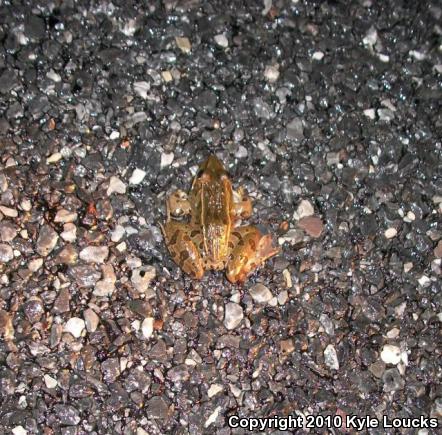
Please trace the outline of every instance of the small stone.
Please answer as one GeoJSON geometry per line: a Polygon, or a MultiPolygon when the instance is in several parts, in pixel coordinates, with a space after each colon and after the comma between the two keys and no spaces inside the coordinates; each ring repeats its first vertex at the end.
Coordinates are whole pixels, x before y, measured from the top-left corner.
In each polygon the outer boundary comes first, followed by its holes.
{"type": "Polygon", "coordinates": [[[36,323],[40,320],[44,313],[44,309],[42,301],[38,297],[33,296],[23,304],[23,310],[26,317],[30,323],[36,323]]]}
{"type": "Polygon", "coordinates": [[[117,225],[113,231],[111,233],[111,240],[114,242],[119,242],[124,235],[125,233],[125,229],[123,226],[119,225],[117,225]]]}
{"type": "Polygon", "coordinates": [[[0,309],[0,337],[4,337],[4,340],[9,340],[13,338],[14,338],[14,330],[13,326],[12,319],[8,312],[2,309],[0,309]]]}
{"type": "Polygon", "coordinates": [[[141,328],[143,336],[148,339],[149,338],[152,336],[154,328],[154,318],[152,317],[148,317],[144,319],[141,325],[141,328]]]}
{"type": "Polygon", "coordinates": [[[90,246],[83,249],[80,253],[80,259],[88,263],[103,263],[107,258],[109,254],[109,248],[106,246],[90,246]]]}
{"type": "Polygon", "coordinates": [[[216,421],[221,411],[221,406],[217,406],[213,413],[210,415],[204,424],[204,427],[207,428],[216,421]]]}
{"type": "Polygon", "coordinates": [[[77,252],[74,246],[70,244],[64,247],[58,254],[55,259],[56,264],[65,264],[69,265],[74,264],[77,262],[78,256],[77,252]]]}
{"type": "MultiPolygon", "coordinates": [[[[283,272],[283,276],[286,284],[286,288],[292,288],[293,284],[291,275],[289,270],[288,269],[284,269],[283,272]]],[[[278,299],[279,301],[279,297],[278,295],[278,299]]]]}
{"type": "Polygon", "coordinates": [[[76,233],[77,229],[75,225],[72,223],[68,223],[63,225],[63,231],[60,236],[64,240],[71,243],[75,241],[76,239],[76,233]]]}
{"type": "Polygon", "coordinates": [[[305,217],[300,219],[298,223],[299,228],[303,229],[306,233],[312,237],[317,238],[319,238],[322,233],[323,229],[323,224],[320,218],[313,216],[308,216],[310,217],[305,217]]]}
{"type": "Polygon", "coordinates": [[[85,322],[83,319],[76,317],[71,317],[66,323],[64,327],[64,331],[67,332],[71,333],[75,338],[79,338],[81,335],[85,327],[85,322]]]}
{"type": "Polygon", "coordinates": [[[62,154],[59,152],[57,152],[48,157],[46,161],[48,164],[52,164],[57,162],[61,160],[62,158],[62,154]]]}
{"type": "Polygon", "coordinates": [[[141,98],[146,99],[148,98],[148,94],[150,90],[150,85],[148,82],[144,81],[140,81],[133,84],[133,87],[135,94],[139,95],[141,98]]]}
{"type": "Polygon", "coordinates": [[[58,239],[58,235],[53,228],[48,225],[43,225],[39,233],[36,245],[36,250],[40,255],[44,257],[48,255],[55,247],[57,243],[58,239]]]}
{"type": "Polygon", "coordinates": [[[217,394],[223,391],[223,386],[219,384],[212,384],[208,390],[208,392],[207,393],[209,398],[211,398],[217,394]]]}
{"type": "Polygon", "coordinates": [[[286,242],[287,242],[292,245],[295,245],[303,241],[304,237],[304,235],[302,231],[298,229],[290,229],[287,233],[282,236],[278,238],[278,245],[282,245],[286,242]]]}
{"type": "Polygon", "coordinates": [[[376,43],[378,39],[378,36],[377,31],[372,25],[365,36],[362,41],[364,45],[369,45],[367,46],[373,47],[376,43]]]}
{"type": "Polygon", "coordinates": [[[54,410],[59,420],[62,425],[71,426],[76,426],[81,420],[78,410],[74,407],[70,405],[58,404],[54,405],[54,410]]]}
{"type": "Polygon", "coordinates": [[[173,80],[173,76],[171,72],[169,70],[165,70],[161,72],[162,77],[164,81],[164,82],[168,83],[172,81],[173,80]]]}
{"type": "Polygon", "coordinates": [[[224,324],[226,328],[230,330],[234,329],[239,326],[244,316],[242,307],[238,303],[230,302],[225,305],[225,313],[224,324]]]}
{"type": "Polygon", "coordinates": [[[100,297],[106,297],[110,296],[114,292],[115,288],[116,277],[113,266],[110,264],[104,264],[102,267],[102,275],[103,273],[102,279],[96,282],[93,294],[100,297]]]}
{"type": "Polygon", "coordinates": [[[312,58],[312,59],[317,60],[318,60],[318,61],[323,59],[324,57],[324,53],[321,51],[317,51],[313,53],[312,58]]]}
{"type": "Polygon", "coordinates": [[[57,213],[54,219],[54,222],[61,223],[69,223],[73,222],[77,220],[77,214],[76,212],[72,212],[64,209],[60,209],[57,213]]]}
{"type": "Polygon", "coordinates": [[[436,258],[442,258],[442,240],[439,240],[439,241],[435,249],[434,250],[434,254],[436,258]]]}
{"type": "Polygon", "coordinates": [[[3,243],[1,244],[0,245],[0,262],[5,263],[6,263],[12,260],[14,257],[13,249],[7,244],[3,243]]]}
{"type": "Polygon", "coordinates": [[[431,281],[430,278],[425,275],[422,275],[418,280],[419,284],[423,287],[425,287],[429,285],[431,281]]]}
{"type": "Polygon", "coordinates": [[[176,42],[177,46],[182,52],[187,54],[188,53],[191,51],[191,45],[190,40],[186,37],[175,37],[176,42]]]}
{"type": "Polygon", "coordinates": [[[364,115],[370,119],[373,120],[375,119],[376,115],[375,109],[371,109],[371,108],[363,111],[364,115]]]}
{"type": "Polygon", "coordinates": [[[396,365],[401,361],[401,352],[399,347],[392,345],[387,344],[383,346],[380,356],[383,362],[387,364],[391,364],[396,365]]]}
{"type": "Polygon", "coordinates": [[[161,161],[160,165],[161,169],[170,166],[174,159],[174,153],[161,153],[161,161]]]}
{"type": "Polygon", "coordinates": [[[96,331],[97,328],[100,320],[98,316],[92,309],[89,308],[84,311],[84,317],[86,328],[88,332],[92,332],[96,331]]]}
{"type": "Polygon", "coordinates": [[[282,290],[277,297],[277,302],[279,305],[283,305],[288,301],[289,295],[287,290],[282,290]]]}
{"type": "Polygon", "coordinates": [[[33,273],[40,269],[43,264],[43,259],[41,258],[35,258],[37,259],[30,260],[28,264],[28,269],[33,273]]]}
{"type": "Polygon", "coordinates": [[[280,340],[279,343],[280,352],[284,354],[289,354],[293,352],[294,352],[295,348],[294,343],[292,339],[287,339],[285,340],[280,340]]]}
{"type": "Polygon", "coordinates": [[[146,412],[147,418],[152,419],[164,419],[168,416],[169,408],[167,404],[163,398],[159,396],[155,396],[146,402],[146,412]]]}
{"type": "Polygon", "coordinates": [[[51,389],[56,388],[58,384],[57,380],[50,376],[51,375],[46,374],[45,376],[44,374],[44,381],[46,385],[47,388],[51,389]]]}
{"type": "Polygon", "coordinates": [[[28,431],[20,425],[19,426],[15,426],[12,430],[13,435],[27,435],[28,433],[28,431]]]}
{"type": "Polygon", "coordinates": [[[55,313],[59,314],[67,312],[71,311],[70,310],[70,294],[68,288],[62,288],[59,293],[54,303],[53,309],[55,313]]]}
{"type": "Polygon", "coordinates": [[[126,193],[126,184],[117,177],[113,175],[110,179],[109,184],[107,191],[107,195],[109,196],[113,194],[113,193],[124,194],[126,193]]]}
{"type": "Polygon", "coordinates": [[[304,217],[308,217],[313,215],[314,213],[314,209],[312,204],[307,200],[302,200],[299,204],[295,213],[294,214],[294,219],[298,220],[304,217]]]}
{"type": "Polygon", "coordinates": [[[288,123],[286,127],[287,131],[287,138],[294,141],[298,144],[304,137],[304,133],[302,121],[300,118],[294,118],[288,123]]]}
{"type": "Polygon", "coordinates": [[[279,65],[269,65],[265,67],[264,74],[265,79],[270,83],[275,83],[278,79],[280,74],[279,69],[279,65]]]}
{"type": "Polygon", "coordinates": [[[271,292],[267,287],[262,284],[258,283],[251,287],[249,291],[251,296],[256,303],[260,303],[262,304],[267,303],[271,300],[273,296],[271,292]]]}
{"type": "Polygon", "coordinates": [[[156,274],[156,270],[154,266],[144,266],[133,270],[132,272],[131,281],[137,291],[141,293],[145,293],[149,288],[151,281],[155,278],[156,274]]]}
{"type": "Polygon", "coordinates": [[[336,350],[334,346],[330,344],[325,348],[324,353],[324,360],[326,365],[331,369],[335,370],[339,370],[339,363],[336,350]]]}
{"type": "Polygon", "coordinates": [[[17,210],[12,208],[0,205],[0,212],[4,215],[8,217],[14,218],[18,216],[18,214],[17,210]]]}
{"type": "Polygon", "coordinates": [[[145,177],[147,173],[144,171],[140,169],[136,168],[133,172],[129,180],[129,183],[133,185],[136,185],[141,183],[145,177]]]}
{"type": "Polygon", "coordinates": [[[408,273],[413,267],[413,263],[411,262],[405,262],[403,268],[405,273],[408,273]]]}
{"type": "Polygon", "coordinates": [[[112,131],[110,135],[109,134],[109,139],[112,140],[114,140],[120,138],[120,132],[118,131],[112,131]]]}
{"type": "Polygon", "coordinates": [[[387,239],[390,239],[396,237],[397,233],[397,232],[396,228],[392,227],[391,227],[386,230],[385,230],[384,234],[387,239]]]}
{"type": "Polygon", "coordinates": [[[4,221],[0,223],[0,240],[3,242],[10,242],[16,237],[17,233],[17,228],[14,224],[4,221]]]}
{"type": "Polygon", "coordinates": [[[405,382],[402,378],[397,368],[392,368],[385,371],[383,375],[382,379],[384,383],[384,392],[391,392],[404,389],[405,382]]]}
{"type": "Polygon", "coordinates": [[[225,34],[223,33],[221,34],[215,35],[214,39],[217,45],[223,48],[227,48],[229,46],[229,42],[225,34]]]}

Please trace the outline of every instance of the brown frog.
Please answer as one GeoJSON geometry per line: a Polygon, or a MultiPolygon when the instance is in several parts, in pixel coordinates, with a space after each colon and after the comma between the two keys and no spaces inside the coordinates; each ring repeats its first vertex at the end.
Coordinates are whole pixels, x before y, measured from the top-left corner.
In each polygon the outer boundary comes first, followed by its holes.
{"type": "Polygon", "coordinates": [[[201,279],[206,270],[226,270],[227,279],[232,283],[244,282],[247,276],[267,259],[279,252],[279,248],[273,246],[271,235],[254,226],[235,226],[239,220],[249,218],[252,213],[252,202],[241,187],[235,192],[227,172],[217,157],[211,155],[200,167],[194,180],[189,194],[179,190],[173,193],[167,200],[167,220],[162,228],[166,243],[172,257],[182,270],[194,278],[201,279]],[[190,216],[189,222],[182,222],[170,217],[190,216]]]}

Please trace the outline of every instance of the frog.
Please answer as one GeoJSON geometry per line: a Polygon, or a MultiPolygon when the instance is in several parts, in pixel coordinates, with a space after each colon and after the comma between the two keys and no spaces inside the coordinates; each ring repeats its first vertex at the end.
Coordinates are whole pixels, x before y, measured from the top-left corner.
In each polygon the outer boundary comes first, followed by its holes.
{"type": "Polygon", "coordinates": [[[253,210],[252,201],[242,186],[234,190],[228,173],[220,160],[214,155],[210,155],[199,167],[188,193],[181,190],[174,191],[166,198],[166,221],[160,225],[166,245],[173,260],[186,274],[198,280],[202,279],[207,270],[225,270],[228,281],[232,283],[244,283],[249,276],[268,259],[281,251],[274,245],[272,236],[263,226],[241,225],[243,221],[251,217],[253,210]]]}

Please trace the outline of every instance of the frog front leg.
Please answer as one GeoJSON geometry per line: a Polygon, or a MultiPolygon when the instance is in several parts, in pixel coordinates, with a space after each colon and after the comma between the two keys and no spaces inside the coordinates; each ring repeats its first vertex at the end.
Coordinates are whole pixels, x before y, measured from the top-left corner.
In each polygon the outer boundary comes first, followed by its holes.
{"type": "Polygon", "coordinates": [[[185,273],[197,279],[201,279],[204,274],[204,265],[199,251],[192,239],[192,229],[188,224],[172,220],[168,220],[165,224],[161,226],[166,242],[169,251],[173,259],[185,273]]]}
{"type": "Polygon", "coordinates": [[[179,189],[171,193],[171,195],[167,197],[166,204],[168,220],[170,215],[174,217],[181,217],[191,214],[191,208],[187,193],[179,189]]]}
{"type": "Polygon", "coordinates": [[[233,191],[233,214],[234,219],[248,219],[252,214],[252,203],[250,198],[245,192],[244,188],[240,187],[235,191],[233,191]]]}
{"type": "Polygon", "coordinates": [[[273,245],[271,234],[265,234],[265,230],[261,230],[254,226],[244,226],[235,229],[231,235],[231,254],[227,263],[226,269],[226,275],[228,280],[233,283],[240,282],[244,282],[248,275],[269,258],[278,253],[281,250],[273,245]]]}

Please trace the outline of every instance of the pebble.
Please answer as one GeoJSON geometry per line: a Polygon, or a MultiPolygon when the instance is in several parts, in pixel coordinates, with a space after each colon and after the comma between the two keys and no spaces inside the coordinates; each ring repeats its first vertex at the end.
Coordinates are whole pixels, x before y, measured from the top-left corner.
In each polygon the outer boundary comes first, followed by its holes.
{"type": "Polygon", "coordinates": [[[162,169],[166,167],[170,166],[174,159],[174,153],[162,153],[161,156],[160,166],[161,168],[162,169]]]}
{"type": "Polygon", "coordinates": [[[0,309],[0,337],[4,337],[4,340],[9,340],[13,338],[14,336],[14,330],[13,326],[12,319],[8,312],[2,309],[0,309]]]}
{"type": "Polygon", "coordinates": [[[204,423],[204,427],[207,428],[212,424],[215,423],[215,422],[220,414],[222,408],[220,407],[222,406],[217,406],[215,410],[213,412],[204,423]]]}
{"type": "Polygon", "coordinates": [[[339,363],[336,350],[334,346],[330,344],[325,348],[324,353],[324,360],[326,365],[331,369],[335,370],[339,370],[339,363]]]}
{"type": "Polygon", "coordinates": [[[121,194],[125,194],[126,192],[126,184],[119,178],[115,176],[111,176],[109,183],[109,185],[107,191],[107,195],[110,196],[114,193],[121,194]]]}
{"type": "Polygon", "coordinates": [[[286,242],[292,245],[298,244],[304,240],[304,235],[302,231],[298,229],[290,229],[287,233],[282,236],[278,238],[278,245],[282,245],[286,242]]]}
{"type": "Polygon", "coordinates": [[[74,406],[62,404],[54,404],[54,410],[58,418],[59,422],[63,425],[72,426],[76,426],[81,420],[78,410],[74,406]]]}
{"type": "Polygon", "coordinates": [[[300,118],[294,118],[286,125],[287,131],[287,137],[289,140],[293,140],[295,143],[299,143],[304,137],[304,129],[302,121],[300,118]]]}
{"type": "Polygon", "coordinates": [[[78,258],[78,254],[74,246],[70,244],[64,247],[58,254],[55,259],[56,264],[74,264],[77,262],[78,258]]]}
{"type": "Polygon", "coordinates": [[[431,281],[429,277],[425,275],[422,275],[418,280],[419,284],[423,287],[425,287],[429,285],[431,281]]]}
{"type": "Polygon", "coordinates": [[[148,94],[150,90],[150,85],[148,82],[144,81],[138,81],[133,84],[133,87],[135,94],[139,95],[141,98],[146,99],[148,98],[148,94]]]}
{"type": "Polygon", "coordinates": [[[18,216],[18,214],[17,210],[12,208],[0,205],[0,212],[4,215],[8,217],[14,218],[18,216]]]}
{"type": "Polygon", "coordinates": [[[318,238],[321,236],[323,229],[323,224],[321,219],[317,217],[313,216],[308,216],[310,217],[305,217],[300,219],[298,222],[298,227],[302,229],[309,235],[314,238],[318,238]]]}
{"type": "Polygon", "coordinates": [[[363,111],[364,115],[369,118],[369,119],[374,120],[376,116],[376,112],[375,109],[370,108],[363,111]]]}
{"type": "Polygon", "coordinates": [[[55,247],[57,243],[58,239],[58,235],[52,227],[48,225],[43,225],[40,230],[36,245],[36,250],[40,255],[44,257],[50,254],[55,247]]]}
{"type": "Polygon", "coordinates": [[[289,354],[294,352],[295,348],[294,344],[293,339],[287,339],[285,340],[280,340],[279,343],[279,348],[281,353],[285,354],[289,354]]]}
{"type": "Polygon", "coordinates": [[[80,252],[80,259],[88,263],[103,263],[108,258],[109,252],[109,248],[106,246],[89,246],[85,248],[80,252]]]}
{"type": "Polygon", "coordinates": [[[317,60],[318,60],[318,61],[323,59],[324,57],[324,53],[321,51],[317,51],[313,53],[312,58],[312,59],[317,60]]]}
{"type": "Polygon", "coordinates": [[[397,232],[396,228],[392,227],[391,227],[386,230],[385,230],[384,234],[387,239],[390,239],[396,237],[397,233],[397,232]]]}
{"type": "Polygon", "coordinates": [[[294,214],[294,218],[295,220],[299,220],[304,217],[308,217],[313,215],[314,213],[314,209],[312,204],[307,200],[302,200],[299,204],[295,213],[294,214]]]}
{"type": "Polygon", "coordinates": [[[155,278],[156,274],[156,270],[154,266],[143,266],[138,268],[137,268],[132,271],[131,281],[137,291],[141,293],[145,293],[149,288],[151,281],[155,278]]]}
{"type": "Polygon", "coordinates": [[[249,291],[251,296],[256,303],[264,304],[269,302],[272,298],[273,296],[271,292],[265,285],[258,283],[251,287],[249,291]]]}
{"type": "Polygon", "coordinates": [[[28,265],[28,269],[32,272],[35,272],[40,269],[43,264],[43,259],[41,258],[37,258],[29,261],[28,265]]]}
{"type": "Polygon", "coordinates": [[[223,391],[224,387],[220,384],[212,384],[208,390],[207,394],[208,394],[209,399],[213,397],[217,394],[223,391]]]}
{"type": "Polygon", "coordinates": [[[229,46],[229,42],[225,34],[223,33],[221,34],[215,35],[214,39],[217,45],[223,48],[227,48],[229,46]]]}
{"type": "Polygon", "coordinates": [[[190,40],[186,37],[175,37],[175,39],[177,46],[182,52],[187,54],[188,53],[190,52],[192,47],[191,46],[190,40]]]}
{"type": "Polygon", "coordinates": [[[76,317],[71,317],[66,323],[64,327],[64,331],[69,333],[73,335],[75,338],[79,338],[81,335],[85,327],[85,322],[83,319],[76,317]]]}
{"type": "Polygon", "coordinates": [[[384,384],[384,392],[391,392],[401,390],[405,387],[405,383],[400,374],[397,368],[386,369],[382,377],[384,384]]]}
{"type": "Polygon", "coordinates": [[[93,294],[100,297],[106,297],[111,296],[115,289],[116,276],[112,264],[103,264],[102,267],[102,279],[96,282],[93,294]]]}
{"type": "Polygon", "coordinates": [[[129,180],[129,183],[133,185],[136,185],[141,183],[145,177],[147,173],[146,171],[136,168],[133,172],[129,180]]]}
{"type": "Polygon", "coordinates": [[[141,328],[143,336],[148,339],[149,338],[152,336],[154,329],[154,318],[152,317],[148,317],[144,319],[141,325],[141,328]]]}
{"type": "Polygon", "coordinates": [[[392,345],[387,344],[383,346],[380,356],[383,362],[387,364],[391,364],[395,365],[399,363],[401,360],[401,352],[399,347],[392,345]]]}
{"type": "Polygon", "coordinates": [[[69,223],[73,222],[77,220],[77,212],[73,212],[63,209],[60,210],[58,210],[56,215],[54,219],[54,222],[61,223],[69,223]]]}
{"type": "Polygon", "coordinates": [[[120,225],[116,225],[116,226],[112,232],[111,233],[111,238],[112,242],[118,242],[121,240],[125,233],[125,229],[124,227],[120,225]]]}
{"type": "Polygon", "coordinates": [[[3,242],[10,242],[16,237],[17,233],[17,228],[14,224],[4,221],[0,223],[0,240],[3,242]]]}
{"type": "Polygon", "coordinates": [[[230,330],[234,329],[239,326],[244,316],[242,307],[238,303],[230,302],[225,305],[225,313],[224,324],[226,328],[230,330]]]}
{"type": "Polygon", "coordinates": [[[434,254],[436,258],[442,258],[442,240],[439,240],[439,241],[435,249],[434,250],[434,254]]]}
{"type": "Polygon", "coordinates": [[[47,388],[52,389],[56,388],[58,384],[57,380],[50,376],[51,375],[46,374],[45,376],[44,374],[44,381],[47,388]]]}
{"type": "Polygon", "coordinates": [[[76,238],[76,234],[77,230],[76,226],[72,223],[68,223],[63,225],[63,231],[60,236],[64,240],[71,243],[75,242],[76,238]]]}
{"type": "Polygon", "coordinates": [[[98,315],[91,309],[89,308],[85,310],[83,314],[86,328],[88,332],[95,332],[98,326],[100,320],[98,315]]]}
{"type": "Polygon", "coordinates": [[[46,159],[46,163],[51,164],[56,163],[62,159],[62,154],[59,152],[57,152],[53,154],[46,159]]]}
{"type": "Polygon", "coordinates": [[[264,76],[269,83],[275,83],[278,79],[280,74],[279,69],[279,65],[268,65],[267,67],[266,65],[264,72],[264,76]]]}
{"type": "Polygon", "coordinates": [[[2,243],[0,245],[0,262],[5,263],[6,263],[12,260],[14,257],[13,249],[8,244],[2,243]]]}
{"type": "Polygon", "coordinates": [[[12,430],[13,435],[27,435],[28,433],[28,432],[23,426],[19,425],[17,426],[15,426],[12,430]]]}

